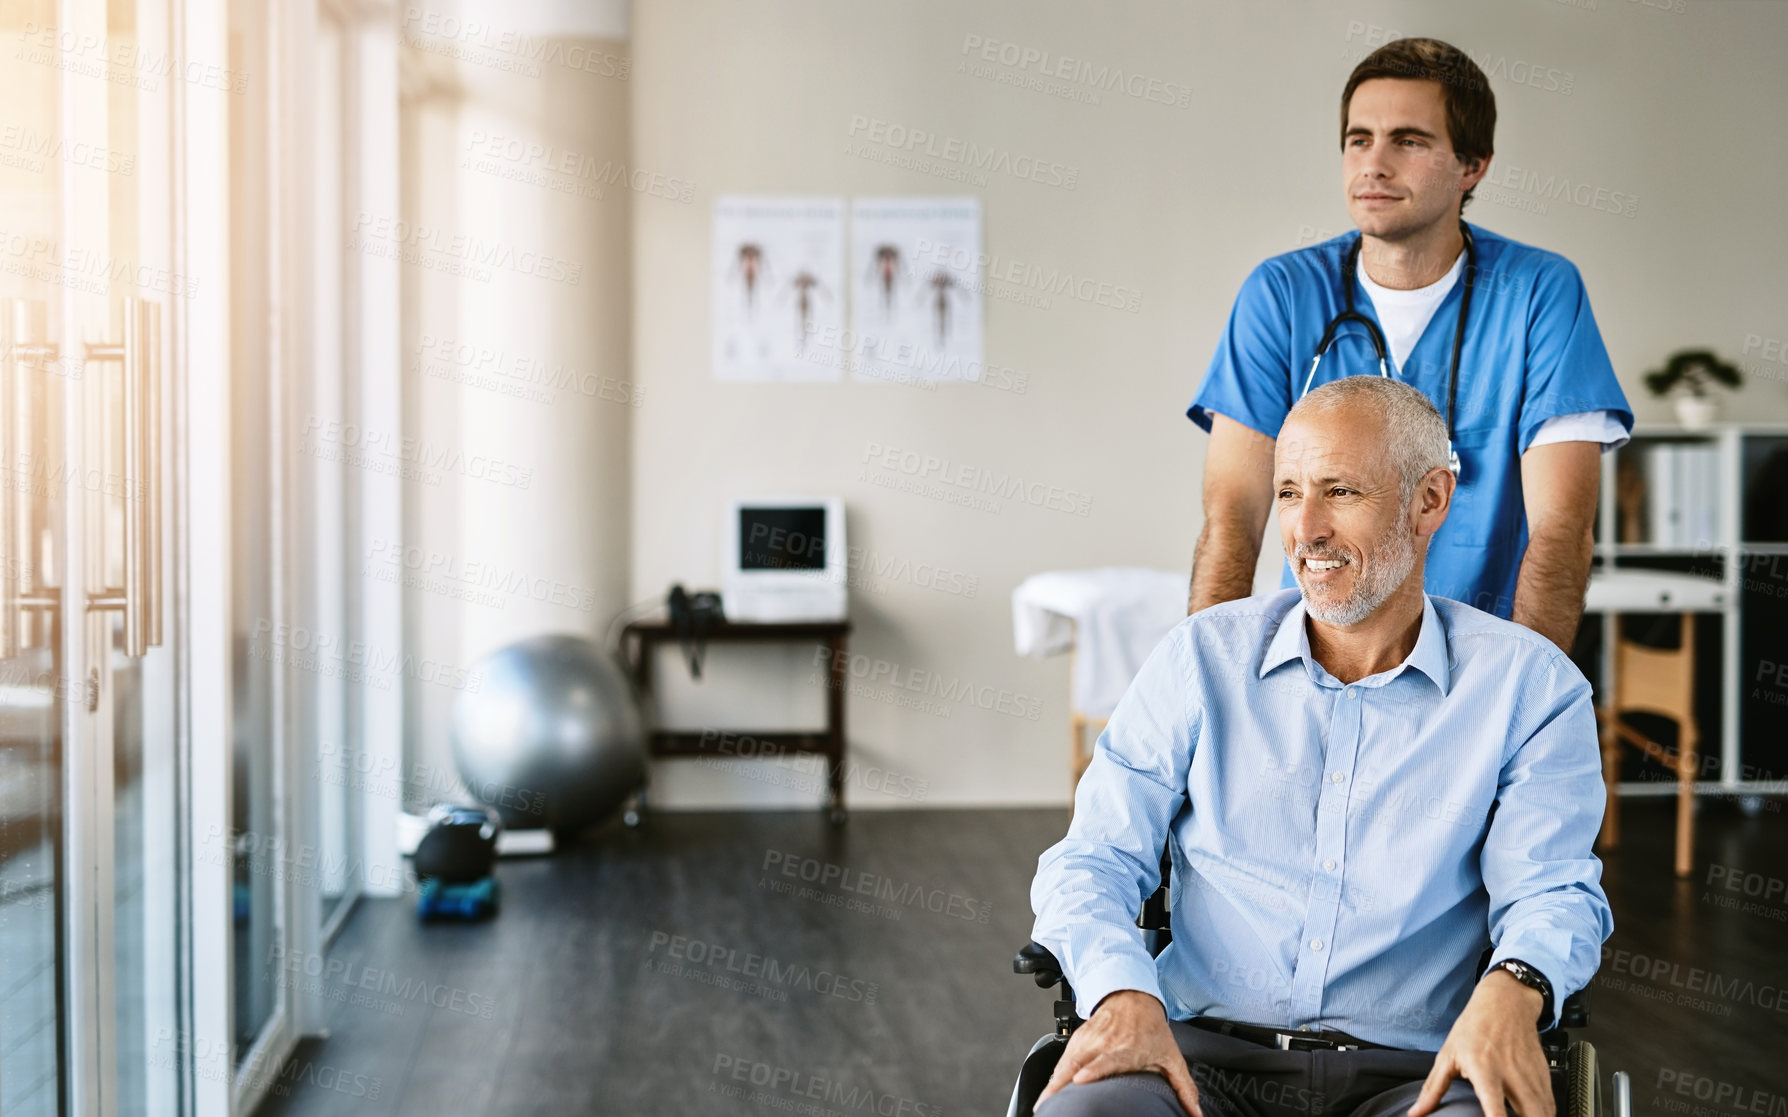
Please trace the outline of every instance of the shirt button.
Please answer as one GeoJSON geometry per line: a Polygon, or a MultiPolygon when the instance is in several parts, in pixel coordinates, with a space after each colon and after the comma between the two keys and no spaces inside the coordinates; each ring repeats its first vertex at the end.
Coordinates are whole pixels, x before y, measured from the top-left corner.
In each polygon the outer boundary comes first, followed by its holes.
{"type": "Polygon", "coordinates": [[[1355,697],[1355,690],[1351,685],[1343,689],[1346,697],[1351,698],[1355,697]]]}
{"type": "Polygon", "coordinates": [[[1324,861],[1323,866],[1325,870],[1332,871],[1335,869],[1336,863],[1334,860],[1330,859],[1324,861]]]}
{"type": "Polygon", "coordinates": [[[1310,945],[1312,950],[1319,951],[1323,949],[1323,941],[1320,939],[1312,939],[1310,945]]]}
{"type": "Polygon", "coordinates": [[[1336,772],[1331,775],[1331,781],[1337,784],[1343,782],[1344,778],[1343,774],[1339,772],[1336,772]]]}

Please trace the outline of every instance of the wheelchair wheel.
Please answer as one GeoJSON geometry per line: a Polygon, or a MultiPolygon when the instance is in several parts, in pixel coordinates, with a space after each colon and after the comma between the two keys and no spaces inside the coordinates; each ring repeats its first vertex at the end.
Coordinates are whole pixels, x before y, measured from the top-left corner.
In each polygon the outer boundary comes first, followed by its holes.
{"type": "Polygon", "coordinates": [[[1013,1091],[1007,1112],[1009,1117],[1030,1117],[1040,1094],[1047,1085],[1067,1044],[1067,1040],[1058,1035],[1050,1034],[1040,1038],[1028,1053],[1013,1091]]]}
{"type": "Polygon", "coordinates": [[[1565,1058],[1566,1088],[1565,1103],[1558,1117],[1601,1117],[1603,1111],[1601,1095],[1601,1081],[1597,1057],[1594,1047],[1586,1041],[1578,1040],[1569,1045],[1565,1058]]]}

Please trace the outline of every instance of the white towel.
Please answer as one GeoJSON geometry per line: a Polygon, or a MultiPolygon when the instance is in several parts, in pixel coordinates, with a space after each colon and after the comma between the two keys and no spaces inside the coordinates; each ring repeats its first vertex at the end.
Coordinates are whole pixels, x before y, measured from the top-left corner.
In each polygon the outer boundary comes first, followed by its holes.
{"type": "Polygon", "coordinates": [[[1043,658],[1076,649],[1070,696],[1073,709],[1090,718],[1107,718],[1155,646],[1186,614],[1190,583],[1186,574],[1135,567],[1106,567],[1087,570],[1046,572],[1029,577],[1013,590],[1014,644],[1018,654],[1043,658]]]}

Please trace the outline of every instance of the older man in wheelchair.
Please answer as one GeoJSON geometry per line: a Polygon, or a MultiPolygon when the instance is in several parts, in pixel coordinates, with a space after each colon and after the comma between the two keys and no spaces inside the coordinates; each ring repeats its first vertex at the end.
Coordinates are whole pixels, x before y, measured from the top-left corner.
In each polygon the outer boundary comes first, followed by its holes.
{"type": "Polygon", "coordinates": [[[1594,1050],[1564,1040],[1558,1025],[1584,1022],[1574,996],[1592,977],[1613,923],[1592,846],[1605,805],[1590,688],[1580,672],[1542,635],[1422,589],[1425,553],[1458,493],[1443,419],[1421,392],[1393,380],[1359,375],[1312,390],[1291,412],[1276,443],[1275,490],[1283,540],[1300,588],[1214,606],[1185,619],[1156,648],[1112,716],[1078,788],[1068,835],[1042,855],[1032,890],[1035,940],[1014,966],[1069,990],[1057,1007],[1058,1032],[1035,1047],[1013,1098],[1013,1111],[1049,1117],[1278,1117],[1411,1117],[1599,1112],[1594,1050]],[[1137,919],[1148,895],[1167,918],[1158,932],[1138,932],[1137,919]]]}

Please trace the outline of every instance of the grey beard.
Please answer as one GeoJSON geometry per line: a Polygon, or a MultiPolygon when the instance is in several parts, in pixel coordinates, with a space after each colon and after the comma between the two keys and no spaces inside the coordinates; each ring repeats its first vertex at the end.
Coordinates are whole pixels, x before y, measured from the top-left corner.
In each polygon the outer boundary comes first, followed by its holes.
{"type": "Polygon", "coordinates": [[[1304,572],[1300,561],[1294,566],[1303,595],[1307,614],[1321,622],[1339,627],[1348,627],[1360,623],[1381,605],[1405,580],[1413,568],[1416,553],[1410,534],[1400,517],[1388,540],[1381,540],[1369,557],[1372,561],[1367,572],[1360,578],[1344,600],[1331,604],[1315,601],[1303,583],[1304,572]]]}

